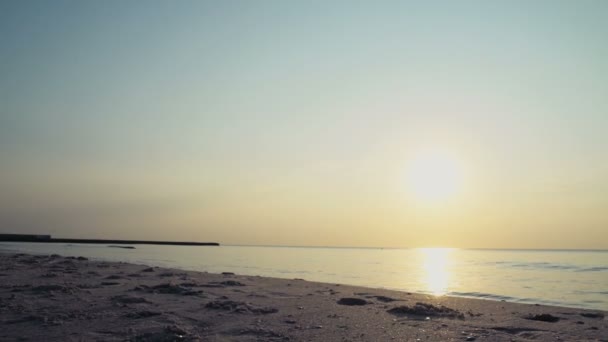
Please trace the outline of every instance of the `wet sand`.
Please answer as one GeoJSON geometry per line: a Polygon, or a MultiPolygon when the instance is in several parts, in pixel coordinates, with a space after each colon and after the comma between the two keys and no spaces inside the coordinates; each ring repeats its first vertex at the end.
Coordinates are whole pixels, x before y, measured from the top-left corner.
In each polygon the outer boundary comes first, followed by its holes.
{"type": "Polygon", "coordinates": [[[608,313],[600,311],[450,297],[436,297],[427,295],[333,284],[229,274],[215,274],[90,260],[83,258],[0,253],[0,341],[561,341],[608,341],[608,313]]]}

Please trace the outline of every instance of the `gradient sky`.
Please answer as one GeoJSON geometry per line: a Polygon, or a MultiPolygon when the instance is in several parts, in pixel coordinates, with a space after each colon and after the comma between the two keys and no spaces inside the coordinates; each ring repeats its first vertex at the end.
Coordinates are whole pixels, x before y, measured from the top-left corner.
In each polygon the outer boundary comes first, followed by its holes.
{"type": "Polygon", "coordinates": [[[608,248],[608,1],[144,1],[3,1],[0,7],[0,232],[47,233],[60,237],[119,238],[214,241],[226,244],[410,247],[433,246],[499,248],[608,248]],[[406,177],[412,156],[428,148],[445,151],[461,162],[467,172],[461,191],[444,203],[423,203],[409,192],[406,177]]]}

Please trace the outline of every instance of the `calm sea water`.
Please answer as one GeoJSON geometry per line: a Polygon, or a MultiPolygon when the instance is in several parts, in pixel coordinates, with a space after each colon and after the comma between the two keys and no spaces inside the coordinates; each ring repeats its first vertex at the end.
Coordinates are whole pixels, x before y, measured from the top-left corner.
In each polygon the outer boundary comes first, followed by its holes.
{"type": "Polygon", "coordinates": [[[470,297],[528,303],[536,303],[608,310],[608,251],[488,250],[446,249],[384,249],[226,246],[214,247],[166,246],[137,245],[135,250],[112,248],[103,245],[49,244],[23,243],[0,243],[0,251],[35,253],[55,253],[67,256],[85,256],[90,258],[211,272],[233,272],[238,274],[267,276],[283,278],[302,278],[307,280],[385,288],[413,292],[470,297]]]}

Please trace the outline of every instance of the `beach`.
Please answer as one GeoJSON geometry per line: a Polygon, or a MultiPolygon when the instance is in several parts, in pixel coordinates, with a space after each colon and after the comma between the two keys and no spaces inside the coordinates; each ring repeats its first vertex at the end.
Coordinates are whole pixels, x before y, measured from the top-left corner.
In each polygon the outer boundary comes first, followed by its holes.
{"type": "Polygon", "coordinates": [[[604,311],[431,295],[307,281],[303,279],[281,279],[265,277],[236,275],[229,272],[215,274],[124,263],[90,260],[84,257],[64,257],[57,255],[37,255],[1,253],[0,258],[0,341],[406,341],[608,341],[608,322],[604,311]]]}

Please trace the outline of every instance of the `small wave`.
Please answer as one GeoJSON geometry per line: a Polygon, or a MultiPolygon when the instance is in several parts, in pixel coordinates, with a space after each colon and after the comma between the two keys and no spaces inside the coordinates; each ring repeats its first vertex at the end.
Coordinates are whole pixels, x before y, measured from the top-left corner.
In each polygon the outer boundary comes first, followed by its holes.
{"type": "Polygon", "coordinates": [[[561,270],[578,269],[578,267],[571,265],[549,264],[551,263],[530,263],[528,264],[516,264],[511,267],[515,267],[524,268],[545,269],[557,269],[561,270]]]}
{"type": "Polygon", "coordinates": [[[501,301],[499,300],[512,301],[517,300],[517,298],[513,297],[494,294],[485,293],[477,292],[460,292],[452,291],[454,292],[449,292],[448,295],[463,297],[480,298],[501,301]]]}
{"type": "Polygon", "coordinates": [[[494,264],[502,267],[521,268],[526,269],[549,270],[573,270],[578,271],[582,269],[578,266],[565,264],[557,264],[546,262],[534,262],[530,263],[512,262],[495,262],[494,264]]]}
{"type": "Polygon", "coordinates": [[[595,272],[608,271],[608,267],[591,267],[589,268],[584,268],[576,270],[576,272],[595,272]]]}
{"type": "Polygon", "coordinates": [[[582,302],[592,304],[596,304],[603,303],[603,301],[599,300],[585,300],[582,302]]]}
{"type": "Polygon", "coordinates": [[[503,301],[519,303],[530,304],[539,304],[556,306],[575,307],[589,307],[587,301],[576,303],[571,303],[564,301],[549,300],[545,299],[538,298],[522,297],[523,298],[492,294],[477,292],[451,292],[447,295],[450,295],[460,297],[474,298],[481,299],[499,301],[503,301]]]}

